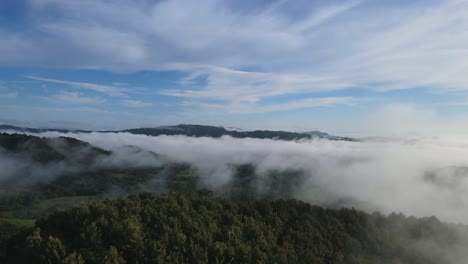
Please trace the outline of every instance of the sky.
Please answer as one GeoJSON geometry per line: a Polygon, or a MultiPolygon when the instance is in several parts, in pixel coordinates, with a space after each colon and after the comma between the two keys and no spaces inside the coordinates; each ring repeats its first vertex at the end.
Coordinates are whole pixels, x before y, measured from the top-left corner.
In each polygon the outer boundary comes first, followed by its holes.
{"type": "Polygon", "coordinates": [[[111,0],[1,0],[0,5],[0,123],[32,127],[76,128],[97,130],[172,125],[181,123],[239,127],[245,129],[278,129],[296,131],[319,130],[334,134],[350,136],[440,134],[467,134],[468,127],[468,0],[385,0],[249,1],[111,0]]]}

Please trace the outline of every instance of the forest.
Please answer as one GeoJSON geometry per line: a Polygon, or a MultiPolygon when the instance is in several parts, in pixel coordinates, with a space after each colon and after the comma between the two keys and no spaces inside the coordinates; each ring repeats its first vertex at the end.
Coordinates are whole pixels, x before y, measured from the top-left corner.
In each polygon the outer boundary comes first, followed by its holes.
{"type": "Polygon", "coordinates": [[[275,170],[259,175],[256,166],[250,163],[232,164],[233,178],[220,189],[214,190],[200,179],[201,173],[192,164],[170,161],[158,163],[164,155],[129,146],[125,147],[124,154],[150,157],[149,162],[131,166],[122,162],[115,151],[106,150],[73,138],[44,138],[19,134],[0,134],[0,152],[4,169],[0,187],[0,263],[449,263],[463,263],[468,242],[468,229],[467,225],[442,223],[435,217],[414,218],[396,212],[388,215],[343,208],[343,204],[315,205],[295,199],[294,193],[304,182],[304,174],[299,170],[275,170]],[[7,176],[9,160],[25,166],[7,176]],[[51,167],[66,168],[53,171],[51,167]],[[55,175],[45,177],[44,172],[55,175]]]}
{"type": "Polygon", "coordinates": [[[194,193],[170,193],[157,195],[148,193],[134,194],[122,199],[82,204],[66,210],[57,211],[37,221],[34,227],[23,231],[10,239],[7,245],[5,259],[6,263],[414,263],[454,263],[454,252],[462,253],[468,244],[465,239],[468,229],[464,226],[454,226],[443,224],[434,218],[408,218],[400,214],[385,216],[377,213],[369,214],[352,209],[326,209],[295,200],[274,200],[241,201],[213,197],[208,190],[194,193]]]}
{"type": "MultiPolygon", "coordinates": [[[[318,138],[326,138],[332,140],[356,141],[356,139],[348,137],[333,136],[323,132],[318,131],[302,132],[276,131],[265,130],[245,131],[229,130],[223,127],[203,125],[183,124],[178,124],[180,125],[142,128],[135,128],[115,131],[109,130],[100,132],[110,133],[117,132],[126,132],[128,133],[155,136],[164,135],[183,135],[195,137],[215,137],[230,136],[236,138],[248,138],[271,139],[292,140],[318,138]]],[[[53,129],[43,129],[19,127],[8,125],[0,125],[0,130],[5,130],[26,132],[33,133],[52,132],[69,133],[71,132],[90,133],[93,131],[79,130],[53,129]]]]}
{"type": "Polygon", "coordinates": [[[144,264],[148,263],[381,264],[468,264],[468,0],[299,0],[0,0],[0,264],[144,264]]]}

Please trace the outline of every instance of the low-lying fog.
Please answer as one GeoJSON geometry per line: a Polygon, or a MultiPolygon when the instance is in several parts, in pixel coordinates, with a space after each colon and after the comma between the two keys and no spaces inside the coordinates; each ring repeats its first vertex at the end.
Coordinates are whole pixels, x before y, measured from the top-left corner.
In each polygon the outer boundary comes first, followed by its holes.
{"type": "MultiPolygon", "coordinates": [[[[435,216],[444,221],[468,223],[468,138],[448,138],[440,137],[413,139],[371,140],[355,142],[320,140],[290,141],[251,139],[240,139],[228,137],[216,138],[198,138],[182,136],[161,136],[155,137],[122,133],[63,134],[54,132],[49,132],[35,135],[49,137],[67,136],[76,138],[105,149],[118,152],[122,147],[131,145],[163,155],[170,160],[191,163],[200,171],[203,182],[215,190],[230,181],[233,172],[231,164],[255,163],[258,175],[262,175],[271,170],[302,170],[304,175],[304,183],[298,187],[293,197],[318,204],[335,204],[340,203],[369,211],[380,211],[384,213],[401,212],[407,215],[422,216],[435,216]]],[[[137,155],[125,154],[125,159],[131,163],[140,163],[145,158],[140,151],[137,155]]],[[[15,168],[1,168],[5,172],[15,168]]]]}

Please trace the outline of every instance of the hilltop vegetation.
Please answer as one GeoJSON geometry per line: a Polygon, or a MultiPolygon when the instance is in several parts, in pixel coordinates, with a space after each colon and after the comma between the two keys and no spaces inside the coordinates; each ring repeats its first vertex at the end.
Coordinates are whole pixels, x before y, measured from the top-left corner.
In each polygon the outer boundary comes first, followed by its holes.
{"type": "Polygon", "coordinates": [[[25,159],[29,162],[33,162],[44,163],[62,161],[89,163],[100,155],[108,155],[111,153],[105,150],[92,146],[85,142],[72,138],[67,137],[51,138],[42,138],[34,136],[19,134],[12,134],[0,133],[0,150],[3,148],[10,155],[14,155],[25,159]]]}
{"type": "MultiPolygon", "coordinates": [[[[313,131],[300,133],[298,132],[280,131],[262,130],[248,131],[230,130],[223,127],[202,125],[180,124],[179,125],[144,128],[137,128],[115,131],[100,131],[103,132],[127,132],[129,133],[153,136],[168,135],[182,135],[194,137],[209,137],[218,138],[222,136],[230,136],[236,138],[250,138],[269,139],[290,140],[294,140],[318,138],[323,138],[333,140],[356,141],[353,138],[333,136],[323,132],[317,131],[313,131]]],[[[0,125],[0,130],[5,130],[34,133],[53,132],[67,133],[71,132],[90,133],[93,131],[80,130],[48,129],[25,128],[7,125],[0,125]]]]}
{"type": "MultiPolygon", "coordinates": [[[[85,142],[72,138],[63,137],[57,138],[46,138],[17,134],[0,134],[0,163],[2,171],[0,175],[0,256],[4,256],[5,246],[5,241],[15,234],[28,227],[39,217],[50,213],[60,208],[67,208],[78,203],[88,202],[102,199],[106,197],[116,197],[140,190],[141,186],[151,180],[153,184],[146,184],[147,187],[156,191],[165,189],[166,181],[157,181],[155,176],[163,169],[158,165],[142,167],[122,167],[105,161],[112,158],[113,153],[93,146],[85,142]]],[[[176,171],[178,166],[174,165],[172,171],[176,171]]],[[[178,186],[173,184],[174,190],[178,186]]]]}
{"type": "Polygon", "coordinates": [[[124,132],[128,132],[134,134],[141,134],[153,136],[166,135],[183,135],[197,137],[213,137],[215,138],[223,136],[230,136],[236,138],[251,138],[268,139],[291,140],[318,138],[324,138],[334,140],[343,140],[352,141],[355,139],[344,137],[331,136],[326,133],[315,131],[304,133],[302,133],[283,131],[257,130],[253,131],[246,131],[228,130],[223,127],[200,125],[181,124],[174,126],[159,127],[153,128],[139,128],[124,130],[124,132]]]}
{"type": "MultiPolygon", "coordinates": [[[[193,164],[172,162],[157,162],[161,157],[160,153],[148,152],[133,146],[124,147],[123,154],[149,157],[153,164],[133,166],[118,159],[115,152],[102,149],[72,138],[41,138],[32,136],[0,134],[0,156],[27,167],[11,177],[0,177],[0,263],[390,263],[463,263],[468,235],[468,226],[443,224],[433,217],[419,219],[396,214],[385,216],[378,213],[370,214],[352,209],[341,209],[342,204],[327,204],[328,209],[295,200],[295,194],[305,181],[304,171],[293,169],[258,170],[255,164],[228,164],[226,169],[230,170],[229,180],[212,192],[205,189],[210,187],[193,164]]],[[[438,177],[428,173],[424,179],[445,186],[438,177]]]]}
{"type": "Polygon", "coordinates": [[[370,215],[353,209],[331,210],[292,200],[270,201],[266,200],[245,202],[215,198],[205,192],[180,194],[174,193],[158,195],[145,193],[116,200],[109,200],[79,206],[63,211],[58,211],[45,218],[38,220],[34,228],[15,237],[8,245],[7,263],[290,263],[433,263],[451,263],[468,243],[462,236],[468,231],[466,227],[445,225],[433,218],[414,219],[394,214],[387,217],[377,214],[370,215]]]}
{"type": "MultiPolygon", "coordinates": [[[[0,178],[0,213],[12,217],[26,219],[34,219],[57,208],[56,203],[51,201],[64,197],[74,197],[57,205],[63,206],[83,201],[82,197],[98,199],[109,197],[116,197],[131,193],[146,191],[157,192],[173,191],[186,192],[208,187],[200,180],[200,174],[191,164],[170,162],[145,166],[132,167],[131,163],[124,166],[114,162],[106,165],[101,161],[111,158],[114,153],[91,145],[85,142],[71,138],[41,138],[33,136],[14,134],[0,134],[0,151],[5,157],[14,158],[17,164],[30,167],[18,169],[15,175],[8,177],[0,178]]],[[[300,171],[291,170],[283,171],[270,171],[265,175],[257,175],[256,169],[253,164],[231,164],[232,179],[219,190],[217,194],[240,199],[283,198],[292,198],[292,194],[295,190],[304,180],[300,171]],[[269,185],[264,186],[267,181],[269,185]]],[[[135,147],[126,147],[125,154],[140,153],[142,150],[135,147]]],[[[147,152],[143,155],[158,159],[158,153],[147,152]]]]}

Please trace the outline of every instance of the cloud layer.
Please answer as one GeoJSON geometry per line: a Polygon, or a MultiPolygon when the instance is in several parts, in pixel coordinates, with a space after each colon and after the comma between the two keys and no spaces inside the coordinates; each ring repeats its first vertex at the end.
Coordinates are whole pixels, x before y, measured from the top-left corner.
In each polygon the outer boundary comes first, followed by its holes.
{"type": "MultiPolygon", "coordinates": [[[[165,136],[153,137],[123,133],[92,133],[88,134],[65,134],[118,153],[124,146],[131,145],[163,155],[167,160],[191,163],[200,171],[203,183],[215,190],[220,190],[231,181],[234,173],[232,164],[255,164],[257,174],[264,179],[263,184],[268,184],[267,174],[273,170],[280,171],[301,171],[305,181],[295,190],[293,197],[318,204],[354,206],[368,211],[397,212],[418,216],[429,216],[434,215],[446,221],[466,223],[468,215],[465,210],[468,203],[468,162],[465,158],[468,154],[468,138],[434,138],[379,140],[356,142],[317,140],[295,142],[253,139],[239,139],[224,137],[218,139],[208,138],[194,138],[182,136],[165,136]]],[[[138,157],[125,153],[120,156],[120,163],[125,160],[128,166],[145,161],[144,152],[140,152],[138,157]]],[[[45,133],[40,136],[57,137],[60,133],[45,133]]],[[[150,157],[154,163],[154,157],[150,157]]]]}
{"type": "MultiPolygon", "coordinates": [[[[85,69],[101,69],[121,72],[151,70],[179,71],[186,75],[180,79],[181,87],[164,89],[160,93],[188,100],[189,108],[202,108],[213,101],[227,111],[235,113],[240,106],[243,112],[255,111],[265,105],[272,111],[312,107],[314,103],[293,100],[279,107],[265,103],[268,99],[286,95],[305,94],[318,100],[311,92],[361,88],[381,91],[422,87],[448,92],[468,90],[468,80],[464,71],[467,67],[468,17],[468,0],[428,1],[378,1],[345,1],[321,2],[297,1],[290,3],[285,1],[248,3],[243,0],[236,4],[222,1],[206,0],[190,3],[178,0],[164,1],[95,1],[33,0],[28,3],[34,23],[28,24],[27,30],[0,30],[0,47],[5,53],[0,59],[1,65],[28,65],[85,69]]],[[[38,80],[64,84],[118,96],[126,94],[120,88],[81,82],[72,82],[40,77],[29,77],[38,80]]]]}

